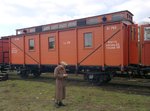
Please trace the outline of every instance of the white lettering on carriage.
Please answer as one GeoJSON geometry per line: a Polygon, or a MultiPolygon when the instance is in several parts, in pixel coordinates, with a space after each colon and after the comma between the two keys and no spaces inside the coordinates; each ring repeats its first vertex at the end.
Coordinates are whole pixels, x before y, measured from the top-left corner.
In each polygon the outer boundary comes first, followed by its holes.
{"type": "Polygon", "coordinates": [[[13,53],[17,53],[18,52],[16,48],[12,48],[11,52],[13,53]]]}
{"type": "Polygon", "coordinates": [[[108,26],[107,25],[106,30],[116,30],[117,28],[117,26],[115,25],[113,26],[108,26]]]}
{"type": "Polygon", "coordinates": [[[62,43],[65,45],[70,45],[71,43],[71,41],[66,41],[62,43]]]}
{"type": "Polygon", "coordinates": [[[108,41],[105,46],[107,50],[108,49],[120,49],[120,43],[119,43],[116,41],[108,41]]]}

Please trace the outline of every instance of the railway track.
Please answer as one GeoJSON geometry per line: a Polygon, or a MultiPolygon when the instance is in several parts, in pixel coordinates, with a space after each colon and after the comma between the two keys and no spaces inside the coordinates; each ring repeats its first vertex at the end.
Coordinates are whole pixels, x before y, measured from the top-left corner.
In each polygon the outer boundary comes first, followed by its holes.
{"type": "MultiPolygon", "coordinates": [[[[70,86],[75,85],[81,87],[94,87],[99,88],[103,90],[115,92],[125,93],[130,94],[134,94],[141,95],[150,96],[150,79],[136,78],[131,79],[127,77],[127,78],[118,77],[114,77],[109,83],[103,84],[99,86],[97,86],[84,80],[82,75],[69,75],[69,77],[67,79],[67,85],[70,86]]],[[[41,76],[40,82],[42,79],[43,83],[45,81],[55,81],[55,77],[54,79],[53,74],[48,75],[48,74],[41,76]]]]}
{"type": "MultiPolygon", "coordinates": [[[[83,79],[83,75],[76,75],[70,74],[66,81],[67,85],[67,86],[72,87],[70,86],[88,87],[92,87],[99,88],[103,90],[115,92],[125,93],[130,94],[134,94],[141,95],[150,96],[150,79],[135,78],[131,79],[127,77],[126,78],[118,77],[114,77],[109,83],[103,84],[99,86],[97,86],[92,83],[90,83],[83,79]]],[[[40,78],[34,78],[33,80],[33,76],[31,76],[27,79],[24,81],[36,81],[48,83],[55,84],[55,78],[53,77],[53,73],[44,73],[46,74],[42,74],[40,78]]],[[[18,77],[16,73],[11,73],[13,74],[9,74],[9,79],[12,80],[23,80],[18,77]]]]}

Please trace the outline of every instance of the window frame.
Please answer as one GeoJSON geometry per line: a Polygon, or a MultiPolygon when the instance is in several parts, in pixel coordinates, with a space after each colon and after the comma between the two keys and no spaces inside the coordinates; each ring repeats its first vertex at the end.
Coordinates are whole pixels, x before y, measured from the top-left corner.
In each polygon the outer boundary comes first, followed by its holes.
{"type": "Polygon", "coordinates": [[[83,46],[86,50],[87,49],[93,48],[94,44],[93,43],[94,38],[93,37],[93,33],[91,32],[85,32],[83,35],[83,46]],[[91,34],[91,46],[85,46],[85,37],[86,39],[85,35],[87,34],[91,34]]]}
{"type": "Polygon", "coordinates": [[[56,44],[55,40],[56,42],[55,37],[56,36],[51,36],[49,37],[48,38],[48,50],[55,50],[56,44]],[[50,43],[51,45],[50,41],[50,38],[53,38],[54,42],[53,40],[54,44],[54,47],[52,48],[50,48],[50,43]]]}
{"type": "Polygon", "coordinates": [[[28,40],[28,47],[29,51],[34,51],[35,49],[35,40],[36,39],[32,38],[28,40]],[[33,45],[33,49],[31,49],[31,45],[30,42],[32,39],[34,44],[33,45]]]}

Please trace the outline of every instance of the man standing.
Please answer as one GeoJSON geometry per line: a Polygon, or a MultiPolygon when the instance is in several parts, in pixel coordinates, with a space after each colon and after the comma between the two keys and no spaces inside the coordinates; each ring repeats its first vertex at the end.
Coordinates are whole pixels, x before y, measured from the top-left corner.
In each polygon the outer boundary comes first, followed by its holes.
{"type": "Polygon", "coordinates": [[[63,99],[65,99],[65,86],[64,79],[69,75],[67,74],[66,73],[65,67],[67,66],[67,63],[66,63],[62,61],[60,64],[60,65],[57,66],[54,71],[54,76],[56,79],[56,87],[55,92],[56,90],[55,95],[55,103],[56,107],[65,106],[62,102],[63,99]]]}

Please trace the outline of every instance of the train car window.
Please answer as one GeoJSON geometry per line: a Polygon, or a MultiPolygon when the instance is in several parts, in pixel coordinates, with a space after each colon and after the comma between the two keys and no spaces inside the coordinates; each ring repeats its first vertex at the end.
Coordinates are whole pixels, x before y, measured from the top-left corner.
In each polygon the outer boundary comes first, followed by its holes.
{"type": "Polygon", "coordinates": [[[136,28],[132,27],[131,30],[131,40],[135,40],[136,38],[136,28]]]}
{"type": "Polygon", "coordinates": [[[35,28],[35,31],[38,32],[42,32],[42,26],[39,26],[35,28]]]}
{"type": "Polygon", "coordinates": [[[51,30],[57,30],[58,28],[58,24],[53,24],[55,25],[51,25],[51,30]]]}
{"type": "Polygon", "coordinates": [[[92,33],[84,33],[84,47],[87,48],[92,47],[92,33]]]}
{"type": "Polygon", "coordinates": [[[42,31],[46,31],[50,30],[50,26],[43,26],[42,29],[42,31]]]}
{"type": "Polygon", "coordinates": [[[48,48],[50,49],[54,49],[55,47],[55,38],[53,37],[49,37],[48,40],[48,48]]]}
{"type": "Polygon", "coordinates": [[[69,29],[71,27],[76,27],[77,25],[77,21],[71,21],[73,22],[69,22],[68,25],[69,29]]]}
{"type": "Polygon", "coordinates": [[[29,50],[34,50],[35,46],[34,41],[34,39],[29,39],[29,50]]]}
{"type": "Polygon", "coordinates": [[[17,30],[17,34],[23,34],[23,30],[17,30]]]}
{"type": "Polygon", "coordinates": [[[34,33],[35,32],[35,28],[30,28],[29,31],[29,33],[34,33]]]}
{"type": "Polygon", "coordinates": [[[86,24],[88,25],[97,24],[99,23],[98,18],[99,17],[94,17],[96,18],[90,18],[86,20],[86,24]]]}
{"type": "Polygon", "coordinates": [[[116,15],[112,15],[112,21],[118,21],[123,20],[123,15],[121,14],[114,14],[116,15]]]}
{"type": "Polygon", "coordinates": [[[86,19],[79,19],[81,20],[77,20],[77,26],[85,26],[86,24],[86,19]]]}
{"type": "Polygon", "coordinates": [[[150,27],[145,27],[144,30],[144,40],[146,41],[150,41],[150,27]]]}
{"type": "Polygon", "coordinates": [[[132,15],[131,17],[131,22],[132,20],[132,15]]]}
{"type": "Polygon", "coordinates": [[[62,29],[67,28],[67,23],[61,23],[63,24],[59,24],[59,29],[62,29]]]}

